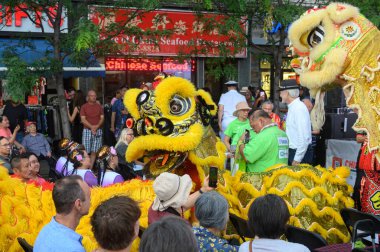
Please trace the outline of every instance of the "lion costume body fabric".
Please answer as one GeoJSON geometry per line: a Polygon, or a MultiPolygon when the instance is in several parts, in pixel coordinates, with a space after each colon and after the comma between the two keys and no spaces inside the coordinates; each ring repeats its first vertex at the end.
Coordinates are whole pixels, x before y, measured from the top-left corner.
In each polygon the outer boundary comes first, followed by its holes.
{"type": "MultiPolygon", "coordinates": [[[[290,224],[308,229],[319,233],[331,243],[345,242],[349,241],[349,236],[339,212],[343,207],[353,207],[353,202],[349,196],[353,189],[345,182],[350,170],[343,167],[333,170],[309,166],[287,167],[272,167],[263,173],[238,173],[234,176],[223,170],[225,146],[209,127],[210,118],[216,113],[216,107],[208,93],[201,91],[196,91],[193,84],[181,78],[171,77],[162,81],[155,91],[129,90],[125,96],[125,105],[135,119],[128,121],[128,126],[135,130],[136,136],[127,149],[126,157],[129,161],[143,157],[147,163],[144,169],[147,176],[155,177],[166,170],[180,174],[189,173],[193,178],[195,191],[208,172],[209,165],[220,167],[218,191],[226,197],[230,205],[230,212],[246,219],[249,207],[255,198],[270,193],[279,195],[286,200],[291,214],[290,224]]],[[[21,251],[16,238],[23,237],[32,245],[40,229],[47,224],[55,213],[50,191],[10,178],[4,168],[0,168],[0,251],[21,251]]],[[[117,194],[127,195],[139,202],[142,210],[140,225],[146,228],[148,210],[154,199],[153,182],[136,179],[104,188],[92,188],[90,213],[81,219],[77,232],[84,236],[83,243],[87,251],[92,251],[97,245],[92,233],[89,220],[94,210],[99,203],[117,194]]],[[[229,227],[226,237],[237,237],[236,233],[229,227]]],[[[137,251],[139,239],[133,244],[133,251],[137,251]]],[[[190,211],[185,214],[190,218],[190,211]]]]}

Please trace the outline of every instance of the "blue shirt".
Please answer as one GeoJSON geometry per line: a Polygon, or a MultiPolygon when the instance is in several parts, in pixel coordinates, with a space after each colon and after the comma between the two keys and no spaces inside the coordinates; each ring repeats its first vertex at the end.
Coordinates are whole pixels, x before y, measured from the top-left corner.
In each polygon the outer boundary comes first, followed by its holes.
{"type": "Polygon", "coordinates": [[[122,128],[122,127],[126,120],[127,116],[128,115],[122,114],[122,110],[126,109],[125,108],[123,103],[123,99],[118,99],[112,106],[112,112],[115,112],[115,128],[119,128],[118,129],[122,128]]]}
{"type": "Polygon", "coordinates": [[[26,135],[23,139],[21,143],[26,149],[26,150],[35,154],[38,156],[43,155],[41,156],[46,156],[48,152],[51,152],[50,146],[44,135],[37,133],[34,137],[30,134],[26,135]]]}
{"type": "Polygon", "coordinates": [[[193,231],[196,237],[199,250],[200,251],[216,251],[214,252],[223,251],[238,251],[239,247],[228,244],[227,240],[221,238],[215,235],[204,227],[200,226],[201,227],[193,227],[193,231]]]}
{"type": "Polygon", "coordinates": [[[57,222],[56,221],[54,216],[49,224],[43,227],[38,235],[34,245],[33,251],[38,252],[64,252],[62,251],[69,252],[86,252],[81,242],[83,237],[77,233],[73,230],[57,222]]]}

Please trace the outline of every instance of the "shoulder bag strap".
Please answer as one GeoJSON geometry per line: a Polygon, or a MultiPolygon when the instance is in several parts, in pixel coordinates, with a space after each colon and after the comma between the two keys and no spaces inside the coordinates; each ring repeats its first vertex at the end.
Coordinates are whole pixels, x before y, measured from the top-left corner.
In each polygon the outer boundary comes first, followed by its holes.
{"type": "Polygon", "coordinates": [[[252,249],[252,245],[253,241],[252,239],[249,243],[249,252],[250,252],[254,251],[252,249]]]}

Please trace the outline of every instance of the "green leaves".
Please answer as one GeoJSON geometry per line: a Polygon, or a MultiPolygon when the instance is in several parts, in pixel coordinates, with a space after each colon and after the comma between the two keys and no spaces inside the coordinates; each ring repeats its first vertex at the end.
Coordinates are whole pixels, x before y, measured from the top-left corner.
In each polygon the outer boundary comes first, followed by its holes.
{"type": "Polygon", "coordinates": [[[26,63],[21,60],[16,56],[12,56],[3,60],[8,70],[5,77],[5,83],[4,88],[6,93],[10,96],[12,100],[17,101],[21,101],[23,102],[25,98],[25,94],[30,92],[32,88],[35,84],[39,77],[38,72],[31,69],[26,63]]]}
{"type": "Polygon", "coordinates": [[[77,34],[76,39],[74,43],[74,50],[77,52],[88,50],[94,47],[99,40],[99,36],[98,27],[89,20],[82,18],[81,20],[80,18],[78,25],[73,31],[77,34]]]}

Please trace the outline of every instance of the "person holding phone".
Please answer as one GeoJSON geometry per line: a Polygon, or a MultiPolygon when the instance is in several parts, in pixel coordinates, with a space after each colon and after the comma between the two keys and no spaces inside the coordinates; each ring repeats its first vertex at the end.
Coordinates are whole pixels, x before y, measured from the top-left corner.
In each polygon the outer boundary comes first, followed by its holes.
{"type": "Polygon", "coordinates": [[[191,194],[192,185],[192,181],[189,175],[186,174],[182,176],[177,175],[172,173],[164,172],[158,176],[155,180],[153,184],[153,188],[156,195],[153,203],[148,211],[148,223],[149,225],[159,220],[165,216],[171,215],[175,215],[183,218],[185,211],[193,207],[196,201],[200,195],[206,192],[214,190],[214,188],[209,186],[209,177],[206,177],[200,190],[196,191],[191,194]]]}
{"type": "Polygon", "coordinates": [[[265,91],[260,87],[256,94],[254,106],[252,107],[257,108],[261,107],[262,103],[266,100],[267,100],[267,96],[265,91]]]}
{"type": "MultiPolygon", "coordinates": [[[[240,153],[247,163],[247,172],[262,172],[273,165],[280,164],[286,165],[288,162],[288,158],[289,142],[286,133],[278,128],[276,123],[273,123],[268,113],[261,109],[257,109],[250,112],[249,117],[251,127],[252,127],[257,134],[255,138],[241,145],[239,149],[240,153]]],[[[245,133],[240,140],[245,141],[245,133]]]]}

